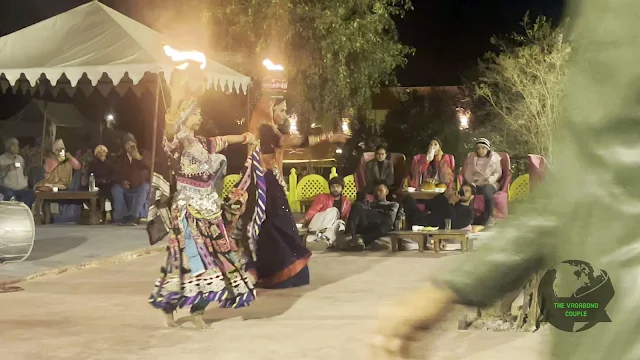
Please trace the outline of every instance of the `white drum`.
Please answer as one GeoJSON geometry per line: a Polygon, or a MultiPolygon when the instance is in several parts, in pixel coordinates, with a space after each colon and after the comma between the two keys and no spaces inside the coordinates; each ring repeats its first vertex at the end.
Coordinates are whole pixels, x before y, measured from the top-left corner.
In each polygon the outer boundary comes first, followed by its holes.
{"type": "Polygon", "coordinates": [[[34,246],[35,230],[35,224],[31,210],[23,203],[11,201],[0,201],[0,261],[7,262],[19,262],[25,260],[30,254],[34,246]]]}

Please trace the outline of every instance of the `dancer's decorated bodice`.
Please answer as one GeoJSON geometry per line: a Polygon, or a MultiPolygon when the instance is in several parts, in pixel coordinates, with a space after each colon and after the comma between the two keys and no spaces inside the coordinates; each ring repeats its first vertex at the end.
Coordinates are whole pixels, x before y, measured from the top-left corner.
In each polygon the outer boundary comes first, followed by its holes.
{"type": "Polygon", "coordinates": [[[181,132],[170,141],[165,139],[165,150],[169,156],[172,169],[176,176],[176,191],[174,195],[174,204],[181,206],[188,206],[192,211],[196,211],[205,216],[210,216],[221,212],[221,200],[216,190],[226,174],[227,161],[225,156],[219,153],[228,145],[224,137],[203,138],[188,132],[181,132]]]}
{"type": "Polygon", "coordinates": [[[276,157],[277,150],[280,148],[280,142],[282,135],[273,125],[267,124],[262,124],[259,129],[260,147],[261,152],[265,159],[264,164],[263,164],[267,169],[272,171],[282,186],[286,189],[287,185],[283,175],[281,171],[279,162],[276,157]]]}

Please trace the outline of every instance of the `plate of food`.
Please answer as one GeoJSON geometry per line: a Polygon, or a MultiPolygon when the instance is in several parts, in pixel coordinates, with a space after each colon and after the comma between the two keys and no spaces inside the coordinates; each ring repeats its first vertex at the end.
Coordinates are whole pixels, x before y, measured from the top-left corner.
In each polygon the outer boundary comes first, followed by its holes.
{"type": "Polygon", "coordinates": [[[434,231],[439,230],[439,227],[430,227],[426,226],[428,227],[423,227],[422,231],[434,231]]]}
{"type": "Polygon", "coordinates": [[[428,182],[424,182],[420,185],[419,190],[422,192],[443,193],[447,188],[448,187],[444,184],[437,184],[428,182]]]}

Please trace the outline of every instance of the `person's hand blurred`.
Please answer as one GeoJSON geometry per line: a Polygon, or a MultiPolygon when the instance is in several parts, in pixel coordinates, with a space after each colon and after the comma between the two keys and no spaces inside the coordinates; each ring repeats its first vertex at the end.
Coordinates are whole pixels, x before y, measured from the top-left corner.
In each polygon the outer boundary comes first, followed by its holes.
{"type": "Polygon", "coordinates": [[[455,299],[454,293],[447,289],[430,284],[424,288],[409,295],[405,295],[398,301],[394,301],[382,308],[372,343],[373,347],[372,351],[373,359],[378,360],[399,360],[412,358],[411,348],[414,342],[418,340],[422,332],[432,329],[444,316],[451,307],[455,299]]]}
{"type": "Polygon", "coordinates": [[[122,182],[122,186],[126,189],[130,189],[130,182],[125,180],[125,181],[122,182]]]}
{"type": "Polygon", "coordinates": [[[9,163],[11,164],[6,164],[8,165],[3,166],[3,170],[4,172],[8,172],[14,169],[15,168],[15,164],[13,163],[9,163]]]}

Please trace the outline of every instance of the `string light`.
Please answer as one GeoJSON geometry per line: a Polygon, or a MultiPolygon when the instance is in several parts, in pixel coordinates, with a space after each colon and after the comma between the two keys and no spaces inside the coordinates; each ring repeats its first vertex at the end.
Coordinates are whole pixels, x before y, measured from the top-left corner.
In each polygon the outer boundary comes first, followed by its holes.
{"type": "Polygon", "coordinates": [[[467,110],[460,107],[456,109],[458,118],[459,120],[459,127],[461,130],[465,130],[469,128],[469,122],[471,115],[471,114],[470,110],[467,110]]]}
{"type": "Polygon", "coordinates": [[[299,134],[298,127],[297,128],[298,119],[296,114],[293,114],[288,117],[289,123],[289,128],[290,134],[294,134],[295,135],[299,134]]]}
{"type": "Polygon", "coordinates": [[[348,136],[352,135],[351,134],[350,125],[350,119],[348,118],[342,118],[341,127],[342,133],[348,136]]]}

